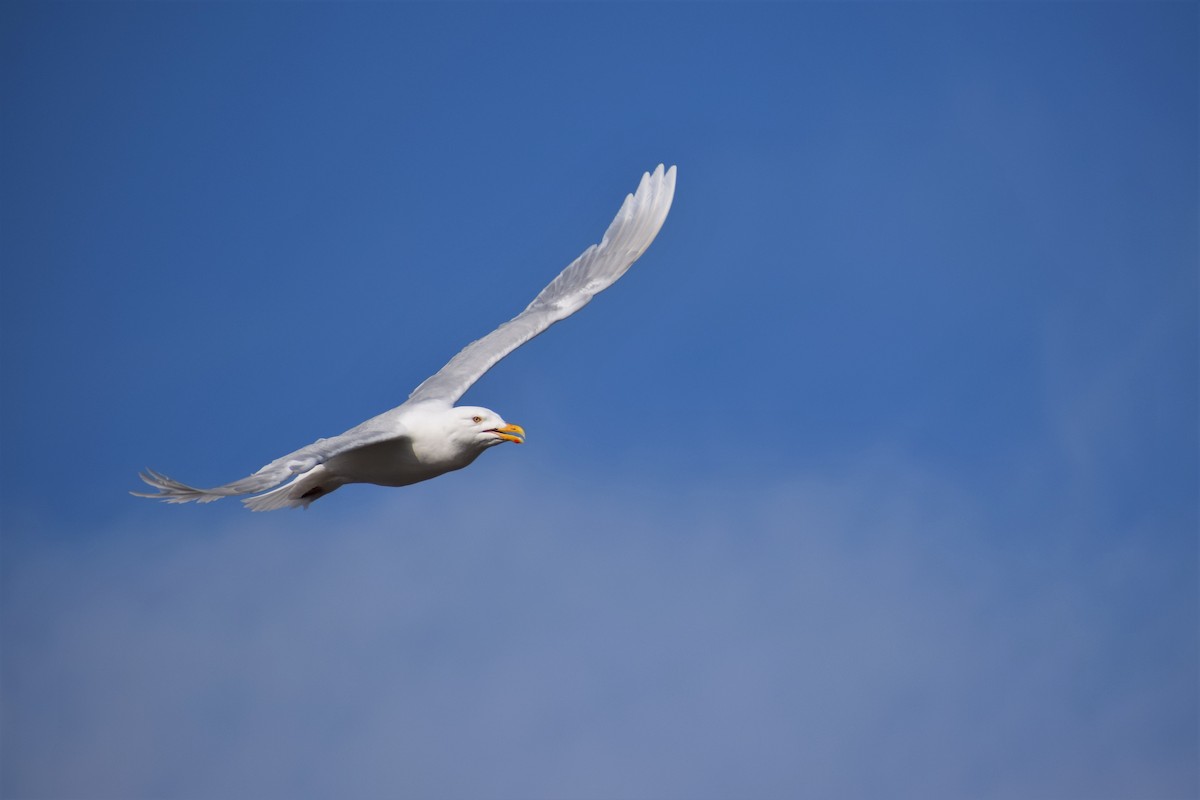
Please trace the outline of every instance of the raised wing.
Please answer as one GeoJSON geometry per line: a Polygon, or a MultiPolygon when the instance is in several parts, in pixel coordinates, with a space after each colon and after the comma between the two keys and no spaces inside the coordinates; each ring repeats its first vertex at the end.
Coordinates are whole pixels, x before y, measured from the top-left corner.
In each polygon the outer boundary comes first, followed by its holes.
{"type": "Polygon", "coordinates": [[[518,347],[582,308],[598,293],[613,284],[644,252],[653,241],[667,217],[674,195],[676,170],[674,166],[667,170],[660,164],[653,173],[644,174],[635,193],[627,197],[599,244],[590,247],[555,278],[523,312],[491,333],[465,347],[438,372],[418,386],[409,397],[409,403],[433,400],[454,403],[490,368],[518,347]]]}
{"type": "Polygon", "coordinates": [[[402,438],[406,435],[403,427],[398,421],[397,409],[392,409],[365,422],[337,436],[321,439],[271,462],[250,476],[222,486],[207,489],[192,487],[149,469],[138,475],[147,484],[159,491],[155,493],[131,492],[135,496],[157,499],[170,503],[211,502],[223,497],[249,495],[262,492],[303,474],[339,455],[380,442],[402,438]]]}

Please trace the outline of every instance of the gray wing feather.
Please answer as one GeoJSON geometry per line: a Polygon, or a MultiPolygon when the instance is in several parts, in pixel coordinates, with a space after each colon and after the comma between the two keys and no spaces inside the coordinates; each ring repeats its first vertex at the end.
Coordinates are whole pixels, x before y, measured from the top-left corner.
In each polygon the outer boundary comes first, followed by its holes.
{"type": "Polygon", "coordinates": [[[187,485],[149,469],[139,474],[140,478],[158,492],[130,492],[136,496],[157,499],[170,503],[200,502],[207,503],[224,497],[254,494],[270,489],[323,463],[341,454],[376,443],[405,437],[403,426],[397,421],[397,409],[392,409],[359,425],[340,435],[319,440],[273,461],[247,477],[215,488],[198,488],[187,485]]]}
{"type": "Polygon", "coordinates": [[[545,287],[522,313],[486,336],[469,344],[442,368],[413,391],[408,402],[437,401],[453,404],[489,369],[518,347],[585,306],[596,294],[613,285],[645,251],[659,232],[671,207],[675,187],[676,167],[665,170],[661,163],[653,173],[644,174],[635,193],[627,197],[599,244],[592,245],[545,287]]]}

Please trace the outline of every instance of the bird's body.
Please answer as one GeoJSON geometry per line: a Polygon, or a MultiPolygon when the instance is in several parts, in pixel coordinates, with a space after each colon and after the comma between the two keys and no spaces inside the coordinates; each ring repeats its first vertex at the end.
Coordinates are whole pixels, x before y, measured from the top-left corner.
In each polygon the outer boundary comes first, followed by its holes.
{"type": "Polygon", "coordinates": [[[256,495],[242,500],[250,509],[258,511],[305,506],[348,483],[371,483],[386,486],[406,486],[466,467],[488,448],[506,441],[522,443],[526,434],[520,426],[507,424],[497,413],[482,407],[453,405],[474,382],[503,357],[553,324],[582,308],[593,296],[615,282],[652,242],[664,222],[674,196],[675,168],[664,171],[662,164],[651,174],[644,175],[635,195],[629,195],[600,243],[589,248],[549,284],[521,314],[460,351],[444,368],[417,387],[406,402],[338,436],[320,440],[271,462],[249,477],[212,489],[193,488],[149,469],[140,477],[158,493],[132,493],[173,503],[208,502],[228,496],[256,495]]]}
{"type": "Polygon", "coordinates": [[[466,467],[488,448],[506,441],[523,441],[524,431],[518,426],[508,425],[490,410],[478,407],[446,407],[433,401],[405,405],[374,419],[391,427],[396,434],[380,441],[344,449],[303,472],[293,481],[280,488],[246,500],[252,510],[270,510],[300,503],[304,506],[348,483],[368,483],[392,487],[406,486],[466,467]]]}

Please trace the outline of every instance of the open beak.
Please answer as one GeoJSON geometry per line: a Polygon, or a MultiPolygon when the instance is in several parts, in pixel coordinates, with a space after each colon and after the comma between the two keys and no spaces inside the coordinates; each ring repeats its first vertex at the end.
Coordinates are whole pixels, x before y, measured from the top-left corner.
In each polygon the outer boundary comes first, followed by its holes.
{"type": "Polygon", "coordinates": [[[521,444],[524,442],[525,432],[519,425],[512,424],[490,430],[498,435],[497,436],[503,440],[521,444]]]}

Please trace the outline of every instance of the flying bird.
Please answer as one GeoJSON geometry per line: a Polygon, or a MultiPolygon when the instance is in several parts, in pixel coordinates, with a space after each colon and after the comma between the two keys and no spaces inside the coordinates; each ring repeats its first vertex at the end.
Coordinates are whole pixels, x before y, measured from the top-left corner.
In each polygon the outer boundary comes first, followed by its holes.
{"type": "Polygon", "coordinates": [[[322,439],[270,462],[252,475],[216,488],[202,489],[186,485],[150,469],[139,476],[158,492],[131,492],[136,496],[154,498],[170,503],[209,502],[231,496],[244,496],[242,502],[254,512],[305,506],[349,483],[367,483],[399,487],[423,481],[470,465],[482,452],[503,442],[523,443],[526,431],[485,407],[453,405],[485,372],[518,347],[585,306],[593,297],[617,281],[652,243],[667,217],[674,196],[676,168],[666,169],[661,164],[651,173],[644,174],[635,193],[628,195],[599,244],[590,246],[543,289],[525,310],[489,334],[466,346],[436,373],[418,386],[404,403],[337,436],[322,439]]]}

